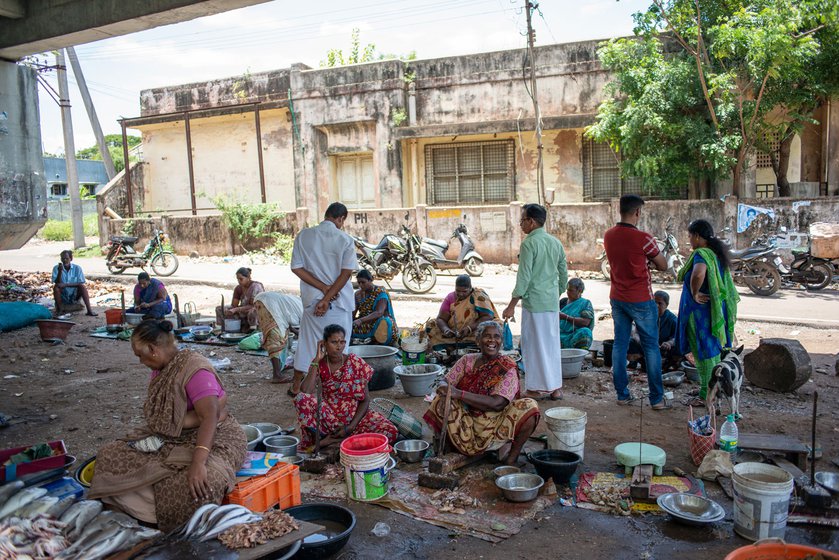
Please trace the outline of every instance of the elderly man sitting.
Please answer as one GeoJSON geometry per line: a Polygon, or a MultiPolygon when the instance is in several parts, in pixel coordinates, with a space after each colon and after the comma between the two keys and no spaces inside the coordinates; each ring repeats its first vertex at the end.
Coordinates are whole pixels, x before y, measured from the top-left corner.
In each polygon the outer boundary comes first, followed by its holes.
{"type": "Polygon", "coordinates": [[[510,358],[499,353],[502,346],[502,327],[494,321],[485,321],[478,325],[475,338],[481,353],[466,354],[454,365],[445,378],[446,384],[438,387],[437,394],[423,417],[437,435],[441,433],[445,415],[446,401],[451,400],[446,432],[448,439],[458,452],[472,456],[488,451],[498,450],[498,457],[503,464],[514,465],[524,444],[536,428],[541,414],[535,400],[528,398],[519,398],[520,392],[517,364],[510,358]]]}
{"type": "Polygon", "coordinates": [[[55,311],[57,315],[80,308],[79,301],[83,302],[89,316],[97,316],[92,310],[88,292],[85,285],[86,281],[81,266],[72,263],[73,253],[69,250],[65,250],[60,253],[60,263],[55,266],[52,271],[53,293],[55,304],[55,311]]]}

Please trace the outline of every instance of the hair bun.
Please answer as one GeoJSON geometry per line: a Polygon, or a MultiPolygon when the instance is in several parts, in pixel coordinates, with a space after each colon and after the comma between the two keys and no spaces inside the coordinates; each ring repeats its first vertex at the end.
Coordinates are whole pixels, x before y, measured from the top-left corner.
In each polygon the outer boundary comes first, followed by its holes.
{"type": "Polygon", "coordinates": [[[158,324],[161,330],[165,332],[171,332],[174,330],[174,326],[172,322],[168,320],[163,320],[158,323],[158,324]]]}

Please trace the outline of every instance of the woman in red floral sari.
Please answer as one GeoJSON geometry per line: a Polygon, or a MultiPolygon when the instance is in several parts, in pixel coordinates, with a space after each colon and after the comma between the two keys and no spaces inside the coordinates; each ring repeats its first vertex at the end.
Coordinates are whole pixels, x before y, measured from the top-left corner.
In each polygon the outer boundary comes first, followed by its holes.
{"type": "Polygon", "coordinates": [[[301,445],[304,450],[310,450],[314,447],[317,430],[317,385],[321,384],[320,446],[324,447],[337,443],[349,436],[358,433],[378,433],[386,436],[391,444],[397,437],[397,427],[377,412],[369,410],[370,396],[366,386],[373,374],[373,368],[356,355],[343,353],[346,342],[346,333],[340,325],[329,325],[324,330],[323,340],[318,344],[318,352],[301,387],[301,393],[295,397],[294,403],[298,413],[302,437],[301,445]]]}
{"type": "Polygon", "coordinates": [[[538,424],[540,413],[537,403],[531,398],[519,398],[519,380],[515,362],[511,358],[499,354],[502,344],[501,326],[492,321],[485,321],[478,326],[475,338],[481,354],[467,354],[456,363],[446,376],[447,385],[440,386],[424,418],[437,435],[441,432],[445,410],[446,396],[450,394],[451,403],[447,426],[447,438],[459,452],[466,455],[475,455],[486,451],[499,450],[499,461],[509,465],[515,464],[523,446],[538,424]],[[509,446],[509,451],[502,449],[509,446]]]}

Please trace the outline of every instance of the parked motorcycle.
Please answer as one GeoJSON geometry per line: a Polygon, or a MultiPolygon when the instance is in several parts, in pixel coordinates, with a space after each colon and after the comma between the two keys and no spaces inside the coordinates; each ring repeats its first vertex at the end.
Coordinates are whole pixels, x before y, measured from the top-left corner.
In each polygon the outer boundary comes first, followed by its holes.
{"type": "MultiPolygon", "coordinates": [[[[668,217],[666,224],[663,238],[655,237],[656,243],[660,252],[664,257],[668,266],[664,274],[667,281],[676,282],[679,270],[683,267],[685,260],[684,256],[680,253],[678,240],[672,232],[672,217],[668,217]]],[[[600,269],[602,274],[607,281],[610,280],[610,265],[607,258],[603,239],[597,239],[598,246],[604,247],[597,258],[600,263],[600,269]]]]}
{"type": "Polygon", "coordinates": [[[156,229],[142,253],[138,253],[133,246],[140,238],[128,236],[111,236],[105,263],[112,274],[122,274],[127,268],[138,267],[143,269],[150,264],[156,276],[170,276],[176,271],[179,265],[178,259],[174,253],[164,248],[168,242],[168,238],[164,232],[156,229]]]}
{"type": "Polygon", "coordinates": [[[460,224],[453,232],[449,241],[437,240],[429,238],[421,238],[421,253],[436,269],[443,270],[461,268],[465,269],[466,273],[473,277],[478,277],[482,275],[484,267],[484,262],[482,257],[475,248],[474,242],[469,238],[466,224],[460,224]],[[449,247],[450,240],[456,238],[460,241],[461,249],[457,260],[447,259],[445,255],[449,247]]]}
{"type": "MultiPolygon", "coordinates": [[[[834,268],[830,260],[812,256],[808,247],[807,249],[792,249],[793,260],[789,266],[785,265],[780,258],[772,260],[779,270],[782,282],[786,286],[797,284],[803,285],[808,290],[821,290],[832,282],[834,274],[834,268]]],[[[778,235],[764,236],[757,237],[753,244],[758,246],[765,245],[777,246],[778,235]]],[[[781,226],[779,236],[785,236],[786,228],[781,226]]]]}
{"type": "Polygon", "coordinates": [[[397,275],[402,273],[402,281],[405,288],[414,293],[425,293],[431,290],[436,284],[436,273],[432,264],[420,254],[421,241],[417,235],[412,233],[407,227],[402,226],[401,236],[394,234],[386,234],[377,245],[371,244],[360,238],[353,236],[357,253],[359,265],[367,270],[376,278],[381,278],[387,283],[397,275]]]}
{"type": "MultiPolygon", "coordinates": [[[[729,250],[730,262],[730,270],[735,284],[747,286],[755,294],[763,296],[770,296],[777,292],[782,282],[778,267],[782,262],[773,243],[762,240],[757,240],[751,247],[741,250],[729,250]]],[[[730,241],[723,239],[724,243],[730,247],[730,241]]],[[[730,228],[725,228],[723,232],[731,232],[730,228]]]]}

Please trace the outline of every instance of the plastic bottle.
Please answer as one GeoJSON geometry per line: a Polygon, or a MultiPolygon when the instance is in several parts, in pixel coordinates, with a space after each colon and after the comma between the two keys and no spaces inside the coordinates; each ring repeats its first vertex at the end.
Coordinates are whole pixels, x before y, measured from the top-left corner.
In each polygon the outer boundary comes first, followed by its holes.
{"type": "Polygon", "coordinates": [[[739,435],[737,426],[735,422],[735,418],[733,414],[729,414],[727,417],[720,430],[720,436],[719,445],[720,449],[732,453],[736,453],[739,435]]]}

